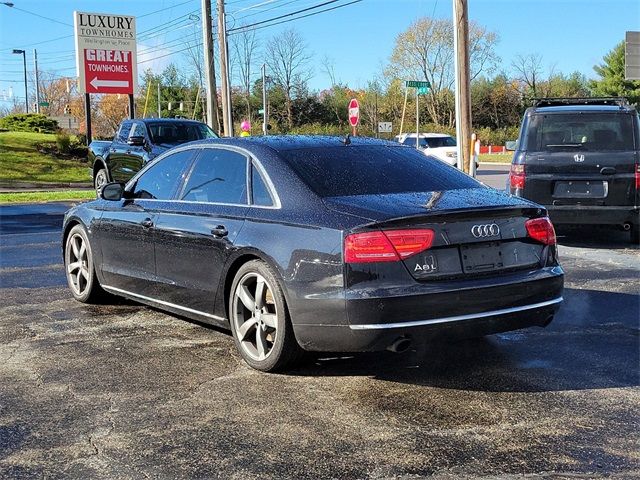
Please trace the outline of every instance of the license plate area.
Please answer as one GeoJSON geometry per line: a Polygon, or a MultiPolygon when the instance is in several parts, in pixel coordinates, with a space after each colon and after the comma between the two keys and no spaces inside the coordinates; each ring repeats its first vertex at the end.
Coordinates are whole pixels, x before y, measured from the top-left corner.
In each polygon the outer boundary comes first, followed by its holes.
{"type": "Polygon", "coordinates": [[[502,254],[499,242],[489,242],[485,243],[472,245],[463,245],[460,247],[463,270],[466,273],[476,273],[502,269],[504,265],[502,254]]]}
{"type": "Polygon", "coordinates": [[[555,183],[553,198],[605,198],[608,193],[608,181],[559,181],[555,183]]]}

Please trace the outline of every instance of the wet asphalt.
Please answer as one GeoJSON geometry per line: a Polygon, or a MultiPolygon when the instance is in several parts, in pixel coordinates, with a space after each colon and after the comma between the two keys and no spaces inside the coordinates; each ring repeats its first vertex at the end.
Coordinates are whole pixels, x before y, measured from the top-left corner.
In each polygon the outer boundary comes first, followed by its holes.
{"type": "Polygon", "coordinates": [[[264,374],[252,370],[241,362],[227,333],[129,302],[113,299],[98,307],[75,303],[66,287],[59,243],[59,227],[66,204],[0,207],[0,478],[338,478],[592,478],[596,477],[635,478],[640,477],[640,295],[640,250],[631,247],[624,232],[581,230],[560,238],[560,257],[566,272],[565,303],[548,328],[534,328],[468,341],[427,345],[403,354],[380,353],[350,356],[312,357],[288,374],[264,374]]]}

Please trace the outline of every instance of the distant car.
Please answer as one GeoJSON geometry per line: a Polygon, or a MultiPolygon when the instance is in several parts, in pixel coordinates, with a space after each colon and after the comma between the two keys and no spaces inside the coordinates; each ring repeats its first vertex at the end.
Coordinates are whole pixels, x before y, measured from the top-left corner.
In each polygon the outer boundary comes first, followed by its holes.
{"type": "Polygon", "coordinates": [[[125,183],[132,177],[148,162],[172,147],[188,142],[210,138],[217,138],[216,134],[204,123],[185,119],[160,119],[148,118],[127,120],[123,121],[112,141],[93,141],[89,146],[88,160],[91,167],[91,172],[94,186],[97,190],[109,182],[118,182],[125,183]]]}
{"type": "Polygon", "coordinates": [[[551,98],[538,100],[534,106],[526,110],[511,167],[507,188],[512,194],[529,199],[545,206],[555,225],[605,225],[618,226],[630,232],[632,243],[640,244],[640,130],[638,112],[623,98],[551,98]]]}
{"type": "Polygon", "coordinates": [[[405,133],[394,138],[401,144],[413,147],[417,147],[425,153],[453,166],[457,166],[457,157],[456,140],[448,134],[428,133],[421,133],[417,136],[416,133],[405,133]],[[416,137],[419,139],[416,141],[416,137]]]}
{"type": "Polygon", "coordinates": [[[467,175],[397,143],[357,137],[348,142],[336,137],[271,136],[201,141],[174,148],[147,165],[125,187],[115,182],[102,187],[99,200],[78,205],[66,213],[63,228],[63,253],[68,284],[75,299],[91,303],[102,290],[231,330],[240,355],[252,367],[270,372],[293,362],[301,351],[347,351],[404,350],[415,342],[441,335],[474,336],[548,324],[562,301],[563,271],[558,262],[555,233],[543,207],[487,187],[467,175]]]}

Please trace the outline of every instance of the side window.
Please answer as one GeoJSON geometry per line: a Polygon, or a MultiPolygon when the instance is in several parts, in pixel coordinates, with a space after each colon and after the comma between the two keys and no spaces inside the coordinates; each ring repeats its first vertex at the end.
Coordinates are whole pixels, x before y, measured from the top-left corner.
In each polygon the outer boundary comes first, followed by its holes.
{"type": "Polygon", "coordinates": [[[222,149],[205,148],[202,151],[193,168],[180,199],[189,201],[238,204],[247,204],[247,180],[246,176],[247,166],[247,158],[239,153],[222,149]]]}
{"type": "Polygon", "coordinates": [[[183,180],[186,175],[194,150],[186,150],[177,152],[162,159],[154,164],[139,177],[135,185],[133,193],[134,198],[167,200],[172,199],[183,180]]]}
{"type": "Polygon", "coordinates": [[[140,123],[141,122],[136,122],[131,129],[128,138],[136,136],[139,137],[145,137],[146,139],[146,130],[144,124],[140,123]]]}
{"type": "Polygon", "coordinates": [[[257,168],[254,166],[252,166],[252,199],[254,205],[265,206],[273,206],[273,201],[265,182],[257,168]]]}
{"type": "Polygon", "coordinates": [[[126,143],[127,139],[128,139],[132,124],[129,122],[123,122],[116,137],[116,140],[120,142],[126,143]]]}

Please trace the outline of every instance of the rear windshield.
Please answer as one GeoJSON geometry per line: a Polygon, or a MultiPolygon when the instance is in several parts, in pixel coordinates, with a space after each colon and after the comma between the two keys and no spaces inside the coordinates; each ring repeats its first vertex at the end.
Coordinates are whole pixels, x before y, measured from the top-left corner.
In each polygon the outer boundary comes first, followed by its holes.
{"type": "Polygon", "coordinates": [[[538,114],[531,117],[528,130],[527,150],[532,151],[567,150],[596,151],[610,151],[633,150],[633,127],[632,116],[628,114],[586,113],[569,113],[565,114],[538,114]]]}
{"type": "Polygon", "coordinates": [[[217,136],[206,124],[194,123],[167,122],[165,123],[152,123],[148,124],[149,133],[154,144],[180,144],[192,141],[210,138],[216,138],[217,136]]]}
{"type": "Polygon", "coordinates": [[[429,157],[414,149],[401,147],[375,146],[347,146],[334,148],[316,148],[280,151],[280,155],[296,173],[314,192],[323,197],[402,193],[407,192],[424,192],[483,187],[470,177],[436,159],[429,157]]]}

